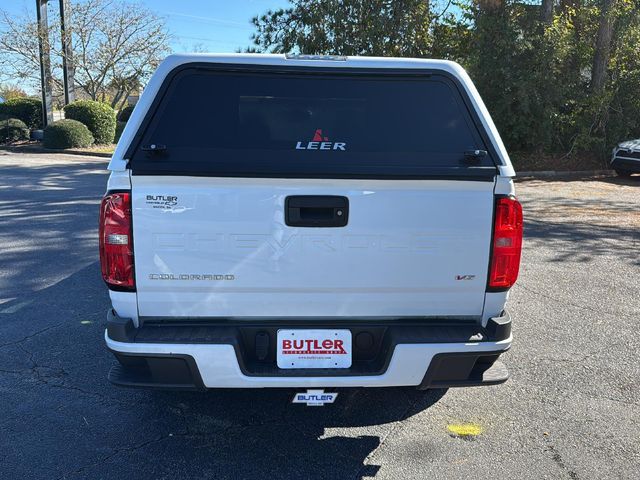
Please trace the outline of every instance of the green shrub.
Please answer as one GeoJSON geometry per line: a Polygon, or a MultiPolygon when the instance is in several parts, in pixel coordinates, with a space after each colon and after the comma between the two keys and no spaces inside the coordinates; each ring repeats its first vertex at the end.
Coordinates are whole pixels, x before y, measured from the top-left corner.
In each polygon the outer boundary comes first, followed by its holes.
{"type": "Polygon", "coordinates": [[[43,144],[45,148],[56,149],[87,147],[93,143],[94,139],[88,128],[82,123],[78,121],[70,119],[63,119],[55,122],[46,127],[44,131],[44,140],[43,144]]]}
{"type": "Polygon", "coordinates": [[[117,120],[120,122],[124,122],[126,123],[129,119],[134,109],[134,105],[128,105],[119,111],[117,120]]]}
{"type": "Polygon", "coordinates": [[[42,128],[42,105],[41,100],[35,98],[25,97],[21,97],[8,100],[0,105],[0,115],[3,115],[7,117],[19,119],[26,124],[29,129],[37,129],[42,128]]]}
{"type": "Polygon", "coordinates": [[[16,141],[25,140],[29,140],[29,130],[26,124],[21,120],[13,118],[0,120],[0,143],[8,143],[16,141]]]}
{"type": "Polygon", "coordinates": [[[92,134],[97,144],[108,144],[113,143],[115,135],[116,123],[116,115],[114,110],[108,105],[103,103],[90,100],[80,100],[67,105],[64,109],[66,118],[78,121],[86,125],[89,130],[92,134]]]}
{"type": "Polygon", "coordinates": [[[114,141],[116,144],[119,140],[126,124],[126,122],[120,121],[118,121],[116,127],[116,131],[114,141]]]}

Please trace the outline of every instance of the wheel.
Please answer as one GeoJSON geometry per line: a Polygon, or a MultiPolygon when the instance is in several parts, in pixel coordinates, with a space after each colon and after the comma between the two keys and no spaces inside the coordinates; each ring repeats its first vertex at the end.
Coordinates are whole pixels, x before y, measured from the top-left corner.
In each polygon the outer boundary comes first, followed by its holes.
{"type": "Polygon", "coordinates": [[[625,177],[630,177],[632,173],[632,172],[626,170],[616,169],[615,170],[618,176],[625,177]]]}

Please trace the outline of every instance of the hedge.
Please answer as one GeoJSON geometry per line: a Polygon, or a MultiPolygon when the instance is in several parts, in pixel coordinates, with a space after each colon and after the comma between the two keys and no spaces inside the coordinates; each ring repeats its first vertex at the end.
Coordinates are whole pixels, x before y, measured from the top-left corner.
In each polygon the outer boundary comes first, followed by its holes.
{"type": "Polygon", "coordinates": [[[117,119],[120,122],[127,122],[129,119],[134,109],[134,105],[128,105],[121,110],[119,111],[117,119]]]}
{"type": "Polygon", "coordinates": [[[38,129],[42,128],[42,117],[43,113],[41,100],[35,98],[25,97],[20,97],[8,100],[0,105],[0,115],[21,120],[23,122],[31,129],[38,129]]]}
{"type": "Polygon", "coordinates": [[[44,139],[43,144],[45,148],[55,149],[76,148],[82,148],[90,146],[93,143],[94,139],[88,128],[82,123],[78,121],[70,119],[64,119],[55,122],[46,127],[44,131],[44,139]]]}
{"type": "Polygon", "coordinates": [[[108,144],[113,143],[115,135],[116,125],[116,115],[114,109],[108,105],[103,103],[90,100],[80,100],[64,106],[65,118],[79,121],[87,126],[97,144],[108,144]]]}
{"type": "Polygon", "coordinates": [[[29,129],[25,123],[22,120],[14,118],[9,118],[0,121],[0,143],[8,143],[16,141],[25,140],[29,140],[29,129]]]}

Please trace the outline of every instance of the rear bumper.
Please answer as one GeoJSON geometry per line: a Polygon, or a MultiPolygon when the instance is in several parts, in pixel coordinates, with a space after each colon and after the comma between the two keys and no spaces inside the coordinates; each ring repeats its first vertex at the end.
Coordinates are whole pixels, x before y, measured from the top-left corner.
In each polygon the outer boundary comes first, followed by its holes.
{"type": "MultiPolygon", "coordinates": [[[[197,390],[211,388],[389,387],[394,386],[415,386],[424,389],[498,384],[508,380],[508,371],[497,358],[511,346],[511,322],[508,314],[490,320],[486,328],[463,322],[427,325],[410,322],[352,322],[341,325],[351,329],[355,339],[362,331],[369,332],[374,340],[372,350],[367,353],[354,348],[353,368],[338,370],[279,370],[275,365],[275,341],[268,345],[262,355],[255,353],[261,349],[252,340],[258,332],[263,336],[273,337],[278,328],[291,325],[286,322],[271,323],[260,322],[257,326],[245,323],[148,325],[135,329],[130,321],[121,318],[110,312],[104,341],[120,363],[109,372],[109,381],[120,386],[197,390]]],[[[334,321],[321,321],[308,326],[332,328],[336,325],[334,321]]]]}

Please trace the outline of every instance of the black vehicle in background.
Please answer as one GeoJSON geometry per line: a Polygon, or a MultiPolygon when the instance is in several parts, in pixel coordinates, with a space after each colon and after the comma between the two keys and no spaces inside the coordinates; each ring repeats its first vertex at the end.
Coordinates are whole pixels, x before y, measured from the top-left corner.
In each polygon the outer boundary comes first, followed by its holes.
{"type": "Polygon", "coordinates": [[[635,173],[640,173],[640,139],[636,139],[623,142],[616,146],[613,151],[611,163],[611,168],[614,169],[619,176],[628,177],[635,173]]]}

